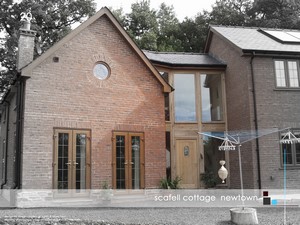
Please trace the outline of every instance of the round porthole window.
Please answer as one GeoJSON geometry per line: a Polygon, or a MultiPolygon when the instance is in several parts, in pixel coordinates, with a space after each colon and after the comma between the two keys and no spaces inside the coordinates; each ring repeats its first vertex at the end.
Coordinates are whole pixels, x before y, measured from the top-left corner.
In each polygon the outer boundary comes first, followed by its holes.
{"type": "Polygon", "coordinates": [[[110,69],[108,65],[102,62],[98,62],[94,67],[93,72],[94,76],[99,79],[101,80],[105,80],[106,79],[110,76],[110,69]]]}

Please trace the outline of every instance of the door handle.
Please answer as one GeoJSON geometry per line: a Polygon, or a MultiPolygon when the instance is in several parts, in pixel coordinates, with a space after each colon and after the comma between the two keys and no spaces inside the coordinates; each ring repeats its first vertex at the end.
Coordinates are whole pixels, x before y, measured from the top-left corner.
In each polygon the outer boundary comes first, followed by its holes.
{"type": "Polygon", "coordinates": [[[134,165],[134,162],[131,162],[131,165],[134,165]]]}
{"type": "Polygon", "coordinates": [[[125,160],[124,165],[127,165],[129,163],[126,161],[125,160]]]}
{"type": "Polygon", "coordinates": [[[73,161],[74,166],[75,165],[77,165],[80,164],[75,161],[73,161]]]}
{"type": "Polygon", "coordinates": [[[69,166],[72,164],[70,160],[69,161],[68,163],[64,163],[69,166]]]}

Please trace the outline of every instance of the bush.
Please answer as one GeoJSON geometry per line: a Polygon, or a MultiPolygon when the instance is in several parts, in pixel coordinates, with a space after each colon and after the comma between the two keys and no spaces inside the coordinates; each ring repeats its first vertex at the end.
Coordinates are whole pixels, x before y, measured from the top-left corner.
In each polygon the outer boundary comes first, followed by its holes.
{"type": "Polygon", "coordinates": [[[215,175],[214,176],[213,172],[208,172],[201,174],[201,181],[203,181],[204,185],[205,183],[206,188],[211,188],[216,186],[217,184],[217,179],[215,175]]]}
{"type": "Polygon", "coordinates": [[[180,182],[182,179],[180,177],[176,176],[175,179],[171,180],[173,179],[166,179],[168,178],[161,179],[160,184],[160,188],[165,189],[177,189],[181,188],[179,186],[180,182]]]}

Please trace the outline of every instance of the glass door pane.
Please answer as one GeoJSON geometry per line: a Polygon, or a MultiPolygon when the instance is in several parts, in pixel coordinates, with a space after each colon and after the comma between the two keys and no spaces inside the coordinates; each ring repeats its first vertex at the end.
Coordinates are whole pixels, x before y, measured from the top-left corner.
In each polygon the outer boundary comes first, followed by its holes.
{"type": "Polygon", "coordinates": [[[87,138],[86,134],[77,133],[76,136],[76,150],[75,159],[73,162],[74,169],[77,171],[75,173],[76,179],[75,178],[76,183],[76,189],[85,189],[86,187],[86,138],[87,138]]]}
{"type": "Polygon", "coordinates": [[[113,161],[113,188],[120,189],[139,189],[144,188],[144,157],[143,138],[143,134],[138,133],[122,132],[115,132],[113,138],[114,142],[113,161]]]}
{"type": "Polygon", "coordinates": [[[80,189],[81,190],[90,189],[90,131],[66,130],[61,130],[57,129],[59,130],[55,130],[55,140],[54,163],[53,161],[54,169],[54,189],[66,190],[67,189],[76,189],[78,193],[80,189]]]}
{"type": "Polygon", "coordinates": [[[126,164],[125,153],[125,136],[119,135],[117,135],[116,138],[116,188],[119,189],[124,189],[126,188],[125,169],[126,164]]]}
{"type": "Polygon", "coordinates": [[[57,189],[67,189],[71,186],[70,182],[71,177],[70,170],[71,164],[69,152],[70,146],[70,137],[69,133],[58,133],[58,143],[57,162],[57,189]]]}
{"type": "Polygon", "coordinates": [[[139,189],[140,187],[140,137],[138,136],[131,136],[131,160],[132,184],[132,189],[139,189]]]}

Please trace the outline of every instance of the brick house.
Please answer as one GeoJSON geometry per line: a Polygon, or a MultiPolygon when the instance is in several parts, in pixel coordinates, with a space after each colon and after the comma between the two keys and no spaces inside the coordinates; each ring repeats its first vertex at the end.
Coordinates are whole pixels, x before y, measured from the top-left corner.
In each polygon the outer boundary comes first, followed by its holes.
{"type": "MultiPolygon", "coordinates": [[[[182,188],[204,188],[200,178],[202,173],[209,171],[215,174],[220,167],[219,160],[225,160],[229,175],[226,184],[217,184],[230,188],[239,188],[239,178],[237,152],[218,151],[218,147],[222,142],[216,139],[199,136],[198,132],[220,132],[236,130],[253,130],[275,128],[282,129],[288,127],[299,137],[300,120],[297,115],[299,108],[299,77],[298,64],[300,45],[299,41],[278,40],[274,32],[262,29],[214,26],[210,27],[204,53],[200,54],[141,51],[126,33],[107,8],[103,8],[97,13],[38,58],[32,61],[35,31],[21,30],[20,46],[30,46],[19,57],[19,77],[3,99],[1,105],[0,157],[4,161],[0,163],[1,188],[44,189],[99,189],[106,182],[116,189],[137,189],[158,187],[160,179],[168,176],[182,178],[182,188]]],[[[286,131],[271,134],[243,145],[242,153],[244,180],[244,188],[282,188],[283,172],[282,146],[278,143],[280,138],[286,131]]],[[[299,144],[294,144],[288,148],[288,187],[295,188],[299,185],[299,144]]]]}
{"type": "MultiPolygon", "coordinates": [[[[299,63],[300,41],[299,31],[236,27],[211,26],[209,31],[206,45],[204,51],[227,64],[225,79],[226,87],[227,123],[228,130],[260,130],[274,128],[281,129],[290,128],[294,135],[299,138],[300,119],[299,115],[300,89],[299,63]]],[[[266,136],[245,144],[242,151],[243,173],[248,178],[244,180],[246,188],[283,188],[283,147],[287,147],[287,166],[286,183],[288,188],[298,188],[300,177],[299,169],[300,163],[300,144],[294,144],[286,146],[280,145],[279,141],[288,130],[284,130],[266,136]]],[[[237,152],[230,152],[230,162],[231,174],[234,168],[238,168],[237,152]]],[[[239,176],[230,176],[231,187],[239,187],[239,176]]]]}
{"type": "Polygon", "coordinates": [[[117,189],[130,188],[154,188],[165,175],[165,136],[164,95],[172,90],[171,86],[165,81],[143,53],[129,37],[107,8],[103,8],[96,14],[81,25],[42,55],[32,62],[35,32],[27,29],[21,29],[19,41],[20,55],[18,60],[19,76],[14,85],[2,101],[1,109],[1,158],[5,159],[1,166],[1,188],[44,189],[99,189],[105,183],[117,189]]]}

